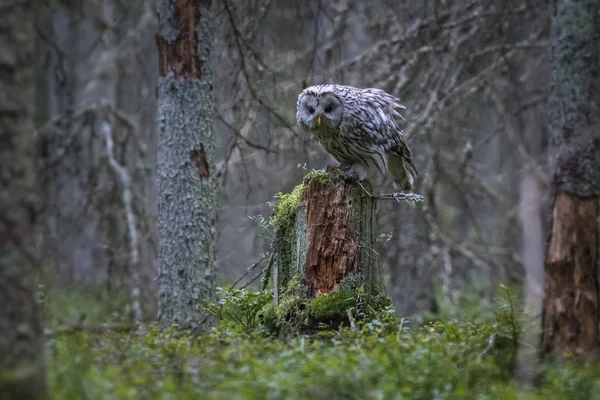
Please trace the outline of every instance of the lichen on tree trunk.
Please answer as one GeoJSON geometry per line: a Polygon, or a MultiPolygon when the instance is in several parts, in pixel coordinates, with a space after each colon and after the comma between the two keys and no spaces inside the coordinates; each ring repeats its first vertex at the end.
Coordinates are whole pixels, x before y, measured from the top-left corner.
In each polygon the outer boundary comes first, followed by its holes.
{"type": "Polygon", "coordinates": [[[296,187],[292,193],[284,196],[278,205],[272,222],[275,227],[274,250],[276,259],[274,273],[274,294],[276,306],[287,310],[279,313],[284,314],[297,306],[296,317],[300,316],[304,326],[320,323],[336,324],[343,321],[348,323],[347,310],[356,306],[356,296],[360,295],[381,305],[391,304],[386,294],[376,249],[375,220],[376,200],[364,190],[370,190],[370,184],[365,181],[359,183],[346,181],[344,173],[334,172],[313,172],[306,176],[303,184],[296,187]]]}

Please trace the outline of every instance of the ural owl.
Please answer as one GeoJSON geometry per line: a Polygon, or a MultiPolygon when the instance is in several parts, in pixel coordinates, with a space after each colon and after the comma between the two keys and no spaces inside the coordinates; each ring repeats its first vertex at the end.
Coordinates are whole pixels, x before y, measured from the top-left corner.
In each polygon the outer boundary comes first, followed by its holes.
{"type": "Polygon", "coordinates": [[[347,169],[358,166],[368,169],[374,166],[382,173],[389,172],[401,191],[411,191],[418,173],[411,159],[411,152],[403,138],[403,133],[395,117],[403,118],[396,109],[405,109],[398,99],[380,89],[371,88],[361,89],[349,86],[324,84],[306,88],[298,95],[296,120],[298,125],[304,130],[311,133],[326,151],[341,163],[342,168],[347,169]]]}

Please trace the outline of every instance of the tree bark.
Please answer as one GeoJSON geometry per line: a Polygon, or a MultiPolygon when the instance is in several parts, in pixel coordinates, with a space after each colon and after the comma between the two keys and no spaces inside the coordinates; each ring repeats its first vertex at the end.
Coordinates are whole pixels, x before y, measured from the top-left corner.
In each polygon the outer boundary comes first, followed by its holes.
{"type": "Polygon", "coordinates": [[[158,212],[159,266],[160,270],[158,319],[165,325],[176,324],[181,328],[198,332],[206,328],[208,320],[199,313],[197,306],[202,300],[213,299],[217,258],[217,189],[215,177],[215,140],[213,130],[214,111],[213,88],[213,72],[210,63],[213,29],[211,1],[187,0],[156,0],[160,26],[157,41],[159,59],[158,110],[158,164],[157,168],[159,197],[158,212]]]}
{"type": "Polygon", "coordinates": [[[534,166],[525,176],[522,181],[520,187],[519,218],[522,231],[522,241],[521,256],[525,273],[523,293],[524,301],[524,308],[527,316],[527,322],[522,325],[521,342],[518,350],[515,374],[520,383],[528,385],[532,383],[535,377],[536,356],[539,347],[541,316],[543,295],[544,263],[544,232],[542,220],[542,208],[543,204],[542,189],[542,181],[539,173],[534,166]]]}
{"type": "Polygon", "coordinates": [[[39,262],[34,255],[34,229],[37,201],[35,194],[33,146],[35,90],[35,79],[33,13],[33,5],[28,1],[22,1],[8,7],[3,7],[0,37],[0,161],[1,168],[0,179],[0,392],[2,399],[35,399],[44,397],[46,389],[44,361],[43,336],[38,305],[36,299],[39,262]]]}
{"type": "Polygon", "coordinates": [[[545,295],[542,326],[542,349],[544,354],[562,351],[582,350],[583,354],[575,357],[581,360],[592,355],[598,344],[598,286],[597,277],[598,249],[598,198],[600,194],[599,126],[593,126],[592,116],[598,113],[593,87],[598,75],[598,39],[595,32],[598,12],[598,1],[556,0],[552,23],[552,53],[551,57],[552,75],[552,92],[550,98],[550,112],[552,116],[550,127],[553,150],[554,186],[554,199],[551,234],[545,258],[545,295]]]}

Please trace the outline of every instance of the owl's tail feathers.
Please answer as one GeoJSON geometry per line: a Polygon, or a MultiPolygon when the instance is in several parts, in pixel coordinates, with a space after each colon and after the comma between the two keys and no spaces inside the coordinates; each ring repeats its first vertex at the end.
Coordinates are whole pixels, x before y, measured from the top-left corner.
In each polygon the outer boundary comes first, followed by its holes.
{"type": "Polygon", "coordinates": [[[411,191],[415,181],[418,176],[418,173],[415,166],[409,158],[399,156],[396,154],[392,154],[388,153],[388,168],[396,184],[401,191],[411,191]]]}

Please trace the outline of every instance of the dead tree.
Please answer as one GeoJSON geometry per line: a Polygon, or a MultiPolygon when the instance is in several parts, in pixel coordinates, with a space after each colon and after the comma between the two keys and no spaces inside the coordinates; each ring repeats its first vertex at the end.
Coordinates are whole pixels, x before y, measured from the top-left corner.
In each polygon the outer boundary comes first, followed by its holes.
{"type": "MultiPolygon", "coordinates": [[[[306,176],[303,184],[296,187],[291,194],[283,196],[271,221],[275,227],[274,248],[274,286],[275,312],[269,322],[276,325],[290,320],[296,328],[311,328],[319,324],[326,324],[336,328],[341,323],[353,325],[357,314],[363,314],[392,305],[387,296],[377,250],[376,210],[378,197],[373,196],[369,181],[348,180],[345,174],[336,172],[313,172],[306,176]]],[[[406,199],[418,199],[418,196],[408,195],[406,199]]]]}
{"type": "Polygon", "coordinates": [[[600,194],[600,168],[598,154],[600,143],[600,127],[594,125],[593,119],[597,112],[597,92],[594,87],[598,76],[598,42],[596,32],[598,5],[596,1],[557,0],[554,4],[551,39],[552,89],[549,106],[552,117],[550,125],[554,173],[553,181],[554,197],[551,234],[545,260],[545,296],[543,308],[542,334],[542,349],[544,354],[559,352],[581,350],[585,358],[593,355],[598,345],[598,281],[597,276],[598,254],[598,198],[600,194]]]}

